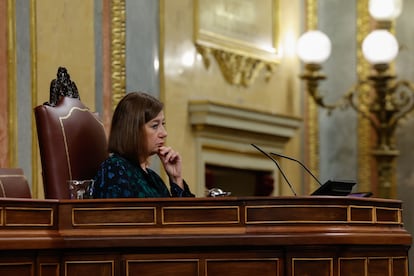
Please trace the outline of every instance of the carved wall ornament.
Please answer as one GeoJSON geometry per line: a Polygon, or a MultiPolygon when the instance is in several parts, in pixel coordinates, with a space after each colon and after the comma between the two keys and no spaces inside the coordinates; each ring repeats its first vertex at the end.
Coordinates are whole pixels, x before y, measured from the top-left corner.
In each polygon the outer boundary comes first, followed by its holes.
{"type": "Polygon", "coordinates": [[[262,69],[265,69],[265,80],[268,81],[274,71],[276,64],[258,59],[226,51],[209,48],[197,45],[197,50],[202,56],[204,64],[208,69],[211,63],[210,60],[211,54],[215,58],[224,77],[227,82],[233,85],[240,85],[246,87],[250,86],[255,80],[262,69]]]}
{"type": "Polygon", "coordinates": [[[112,95],[112,110],[114,110],[120,100],[122,99],[126,92],[126,21],[126,0],[111,0],[111,73],[112,95]]]}
{"type": "Polygon", "coordinates": [[[213,56],[217,63],[226,81],[233,85],[238,85],[246,87],[252,84],[262,70],[265,70],[265,80],[268,81],[280,59],[278,48],[278,38],[279,34],[278,25],[279,20],[278,16],[279,10],[278,0],[263,0],[258,6],[254,1],[246,0],[233,1],[231,0],[194,0],[194,26],[195,44],[196,48],[203,58],[204,65],[208,68],[211,64],[211,57],[213,56]]]}

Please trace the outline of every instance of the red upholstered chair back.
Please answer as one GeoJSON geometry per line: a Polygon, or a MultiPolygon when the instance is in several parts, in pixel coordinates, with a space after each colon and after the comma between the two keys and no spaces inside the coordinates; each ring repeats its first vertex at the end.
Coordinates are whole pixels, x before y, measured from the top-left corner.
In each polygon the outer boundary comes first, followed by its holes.
{"type": "Polygon", "coordinates": [[[79,180],[92,179],[96,173],[100,164],[107,158],[107,139],[103,125],[95,113],[91,112],[78,98],[73,98],[65,96],[59,99],[55,106],[44,104],[34,108],[37,129],[40,154],[42,166],[42,173],[45,198],[66,199],[70,197],[67,180],[79,180]]]}
{"type": "Polygon", "coordinates": [[[29,185],[25,176],[21,168],[0,168],[0,197],[15,198],[31,198],[31,193],[29,185]]]}

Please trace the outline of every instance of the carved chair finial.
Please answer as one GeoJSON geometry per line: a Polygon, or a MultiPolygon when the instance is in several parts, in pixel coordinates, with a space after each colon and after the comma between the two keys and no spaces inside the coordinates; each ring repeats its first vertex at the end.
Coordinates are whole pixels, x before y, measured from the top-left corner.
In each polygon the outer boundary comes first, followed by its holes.
{"type": "Polygon", "coordinates": [[[57,78],[51,81],[50,90],[50,97],[49,102],[47,102],[43,103],[51,106],[55,106],[60,98],[60,97],[65,96],[73,98],[77,98],[80,99],[80,97],[75,82],[71,81],[70,76],[67,71],[68,70],[64,67],[59,67],[57,73],[57,78]]]}

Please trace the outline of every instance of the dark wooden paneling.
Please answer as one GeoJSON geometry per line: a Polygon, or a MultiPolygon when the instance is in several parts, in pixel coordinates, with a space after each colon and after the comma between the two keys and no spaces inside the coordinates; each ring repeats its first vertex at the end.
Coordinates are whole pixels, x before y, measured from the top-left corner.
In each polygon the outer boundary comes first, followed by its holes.
{"type": "Polygon", "coordinates": [[[36,227],[43,226],[53,226],[53,208],[39,208],[17,207],[6,207],[4,216],[5,226],[38,226],[36,227]]]}
{"type": "Polygon", "coordinates": [[[80,275],[91,276],[114,276],[115,274],[114,262],[110,261],[65,261],[64,266],[64,270],[65,270],[63,275],[72,276],[80,275]]]}
{"type": "Polygon", "coordinates": [[[116,226],[139,225],[151,225],[156,224],[155,217],[156,219],[156,211],[155,207],[121,207],[99,208],[82,208],[78,207],[72,209],[72,226],[116,226]]]}
{"type": "Polygon", "coordinates": [[[240,221],[239,210],[239,206],[199,206],[187,207],[182,206],[178,207],[162,207],[163,220],[163,224],[204,224],[202,225],[211,224],[238,224],[240,221]]]}
{"type": "Polygon", "coordinates": [[[368,276],[390,276],[391,269],[390,265],[391,265],[390,259],[388,258],[368,258],[368,276]]]}
{"type": "Polygon", "coordinates": [[[311,276],[334,276],[333,265],[333,258],[294,258],[292,261],[292,276],[304,276],[302,275],[311,276]]]}
{"type": "Polygon", "coordinates": [[[369,221],[373,222],[373,214],[374,208],[370,207],[360,207],[352,206],[350,207],[351,213],[350,221],[355,222],[369,222],[369,221]]]}
{"type": "Polygon", "coordinates": [[[317,206],[305,205],[303,206],[251,206],[247,207],[247,223],[279,223],[283,222],[287,223],[304,222],[316,222],[320,223],[329,222],[347,222],[347,206],[317,206]]]}
{"type": "Polygon", "coordinates": [[[352,276],[350,275],[357,276],[366,276],[367,259],[365,258],[359,258],[355,257],[357,258],[340,258],[339,263],[339,275],[342,276],[352,276]]]}
{"type": "Polygon", "coordinates": [[[393,208],[382,208],[378,207],[376,208],[377,222],[383,223],[396,222],[400,222],[401,220],[401,215],[400,210],[393,208]]]}
{"type": "Polygon", "coordinates": [[[43,276],[59,276],[61,272],[60,270],[61,268],[61,253],[58,251],[48,251],[46,252],[37,254],[37,268],[38,274],[36,275],[43,276]]]}
{"type": "Polygon", "coordinates": [[[148,276],[195,276],[199,275],[199,271],[198,260],[187,260],[174,259],[170,260],[126,260],[126,274],[124,275],[131,276],[145,275],[148,276]]]}
{"type": "Polygon", "coordinates": [[[277,276],[281,275],[280,272],[279,259],[264,259],[240,259],[234,260],[230,259],[216,260],[207,260],[206,265],[206,275],[213,276],[249,276],[253,275],[268,276],[277,276]]]}
{"type": "Polygon", "coordinates": [[[60,274],[60,263],[40,263],[38,267],[38,271],[39,271],[38,275],[45,276],[59,276],[60,274]]]}
{"type": "Polygon", "coordinates": [[[31,276],[35,275],[35,266],[34,262],[20,262],[16,260],[15,262],[9,262],[11,263],[4,262],[0,262],[0,275],[21,276],[31,276]]]}
{"type": "Polygon", "coordinates": [[[392,275],[408,275],[408,267],[407,258],[403,257],[401,258],[393,258],[392,267],[392,275]]]}
{"type": "Polygon", "coordinates": [[[0,275],[23,276],[72,276],[77,275],[98,276],[149,275],[209,275],[242,276],[246,275],[309,276],[374,276],[388,275],[408,276],[408,252],[412,241],[411,236],[403,227],[401,201],[369,198],[356,199],[345,197],[284,197],[278,198],[266,197],[227,198],[121,199],[95,200],[22,200],[0,199],[0,275]]]}

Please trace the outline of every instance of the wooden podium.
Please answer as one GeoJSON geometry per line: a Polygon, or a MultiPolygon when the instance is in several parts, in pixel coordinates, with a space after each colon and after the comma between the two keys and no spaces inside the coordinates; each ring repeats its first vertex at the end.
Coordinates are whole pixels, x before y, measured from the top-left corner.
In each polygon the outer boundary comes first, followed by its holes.
{"type": "Polygon", "coordinates": [[[411,236],[403,227],[401,201],[369,198],[333,197],[250,197],[242,198],[228,197],[224,198],[78,200],[29,200],[0,199],[0,275],[23,276],[60,276],[165,275],[174,275],[275,276],[291,275],[324,276],[333,275],[350,276],[391,275],[408,276],[408,251],[411,245],[411,236]]]}

